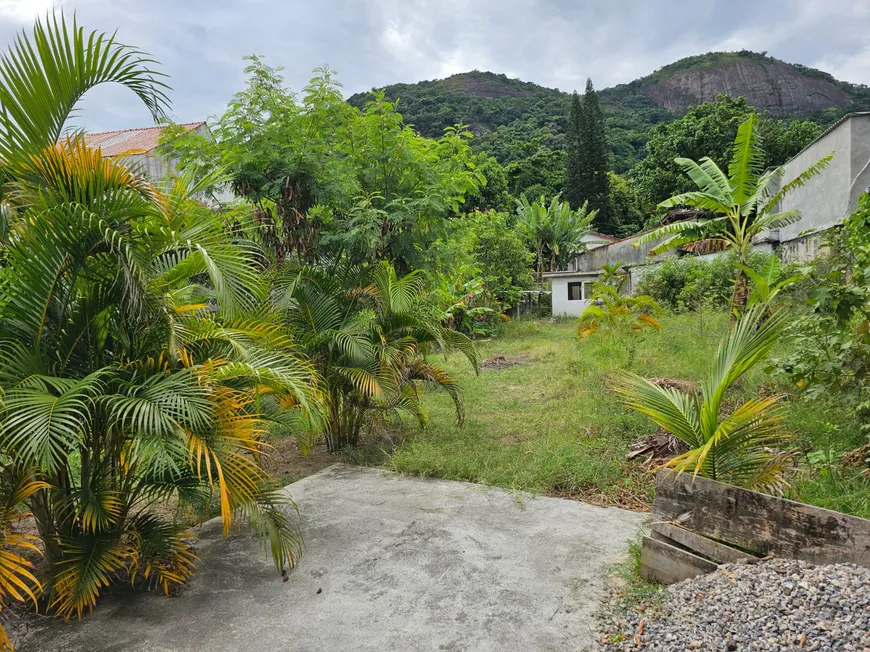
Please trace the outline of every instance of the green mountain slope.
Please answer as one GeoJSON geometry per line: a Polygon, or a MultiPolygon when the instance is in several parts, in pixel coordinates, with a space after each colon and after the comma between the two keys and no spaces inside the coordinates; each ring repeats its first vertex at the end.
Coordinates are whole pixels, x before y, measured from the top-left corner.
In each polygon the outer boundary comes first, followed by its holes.
{"type": "MultiPolygon", "coordinates": [[[[642,158],[649,130],[656,124],[676,119],[690,106],[712,99],[720,93],[746,97],[749,103],[776,116],[810,118],[826,125],[851,110],[870,110],[870,91],[868,87],[841,82],[824,72],[774,59],[763,54],[743,51],[734,53],[709,53],[680,60],[631,83],[599,90],[599,98],[606,115],[606,125],[614,170],[626,171],[642,158]]],[[[529,142],[538,142],[553,149],[563,149],[562,135],[569,104],[570,94],[489,72],[472,71],[437,80],[387,86],[382,89],[388,99],[399,102],[400,112],[421,134],[434,137],[442,135],[444,127],[458,123],[468,124],[477,137],[474,147],[489,152],[503,163],[527,156],[529,142]]],[[[362,92],[347,99],[351,104],[362,106],[370,96],[362,92]]]]}

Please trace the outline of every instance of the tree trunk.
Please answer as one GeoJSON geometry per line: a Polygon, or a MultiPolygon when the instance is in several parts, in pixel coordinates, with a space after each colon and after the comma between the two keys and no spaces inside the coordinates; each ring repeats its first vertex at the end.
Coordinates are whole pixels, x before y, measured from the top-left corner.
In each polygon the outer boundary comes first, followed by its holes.
{"type": "Polygon", "coordinates": [[[355,447],[358,442],[360,429],[359,408],[337,396],[333,400],[327,418],[325,436],[328,452],[336,453],[346,446],[355,447]]]}
{"type": "Polygon", "coordinates": [[[730,328],[732,331],[740,317],[745,311],[749,294],[749,288],[748,279],[744,271],[738,268],[736,274],[734,289],[731,302],[731,311],[730,328]]]}
{"type": "Polygon", "coordinates": [[[59,544],[56,528],[51,515],[47,490],[43,489],[34,493],[30,500],[31,510],[34,516],[40,538],[44,546],[46,559],[52,566],[64,557],[59,544]]]}

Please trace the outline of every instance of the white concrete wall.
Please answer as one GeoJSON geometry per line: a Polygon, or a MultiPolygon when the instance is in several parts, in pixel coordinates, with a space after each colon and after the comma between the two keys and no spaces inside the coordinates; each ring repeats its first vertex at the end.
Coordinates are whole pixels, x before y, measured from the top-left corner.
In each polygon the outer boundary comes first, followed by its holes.
{"type": "MultiPolygon", "coordinates": [[[[590,285],[598,280],[598,275],[586,275],[551,277],[551,284],[552,312],[553,316],[579,316],[588,306],[591,302],[586,300],[574,301],[569,301],[568,296],[568,282],[573,283],[580,282],[590,285]]],[[[584,290],[591,291],[586,288],[584,290]]]]}
{"type": "Polygon", "coordinates": [[[783,183],[788,183],[822,158],[833,152],[833,159],[823,171],[804,186],[793,190],[781,202],[780,211],[799,209],[802,215],[800,221],[779,230],[779,241],[784,242],[798,238],[802,232],[824,230],[835,226],[848,212],[848,190],[851,179],[851,148],[850,125],[852,121],[848,119],[786,164],[783,183]]]}
{"type": "MultiPolygon", "coordinates": [[[[870,157],[870,115],[855,115],[844,121],[785,165],[784,183],[791,181],[809,167],[833,152],[834,156],[826,168],[803,187],[794,189],[781,201],[780,210],[800,209],[802,217],[799,221],[779,230],[779,241],[785,243],[802,238],[802,234],[816,233],[836,226],[855,209],[860,195],[870,183],[870,167],[862,172],[870,157]]],[[[818,252],[809,250],[817,241],[809,240],[803,249],[797,245],[792,248],[801,250],[800,259],[808,255],[813,258],[818,252]]]]}
{"type": "Polygon", "coordinates": [[[851,190],[849,200],[849,213],[853,212],[857,207],[860,195],[865,192],[870,184],[870,134],[870,115],[854,116],[850,121],[851,153],[851,190]]]}

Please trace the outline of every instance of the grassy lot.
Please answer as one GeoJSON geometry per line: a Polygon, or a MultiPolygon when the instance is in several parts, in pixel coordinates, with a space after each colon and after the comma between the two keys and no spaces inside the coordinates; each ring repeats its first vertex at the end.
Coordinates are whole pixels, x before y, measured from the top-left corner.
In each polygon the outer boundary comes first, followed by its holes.
{"type": "MultiPolygon", "coordinates": [[[[482,360],[501,355],[514,364],[503,368],[485,367],[477,378],[465,359],[450,355],[445,365],[461,382],[468,417],[463,428],[456,425],[450,399],[437,393],[424,398],[431,421],[424,429],[406,422],[385,463],[404,473],[478,482],[518,490],[569,496],[601,503],[642,509],[652,498],[653,478],[644,464],[625,460],[630,444],[655,432],[655,426],[643,417],[625,410],[604,386],[606,374],[623,367],[645,376],[701,381],[727,326],[726,314],[699,313],[664,317],[661,329],[638,337],[595,335],[580,343],[574,336],[575,320],[509,323],[498,337],[478,344],[482,360]]],[[[787,427],[798,436],[796,444],[802,451],[815,451],[816,466],[809,473],[795,479],[804,500],[854,513],[870,515],[870,491],[866,480],[853,473],[846,478],[825,477],[818,450],[830,450],[833,440],[843,450],[861,440],[851,432],[848,416],[796,399],[788,403],[787,427]]],[[[743,380],[733,399],[777,390],[760,367],[743,380]]]]}

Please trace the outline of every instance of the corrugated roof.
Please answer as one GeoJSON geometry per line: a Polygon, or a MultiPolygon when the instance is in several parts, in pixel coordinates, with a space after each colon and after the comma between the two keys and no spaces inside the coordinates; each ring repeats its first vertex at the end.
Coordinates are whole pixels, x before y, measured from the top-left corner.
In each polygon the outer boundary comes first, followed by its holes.
{"type": "MultiPolygon", "coordinates": [[[[166,127],[162,125],[152,127],[85,134],[85,142],[88,147],[101,149],[103,155],[108,157],[115,156],[134,149],[149,152],[157,147],[161,133],[166,127]]],[[[180,124],[187,132],[204,125],[204,121],[180,124]]]]}

